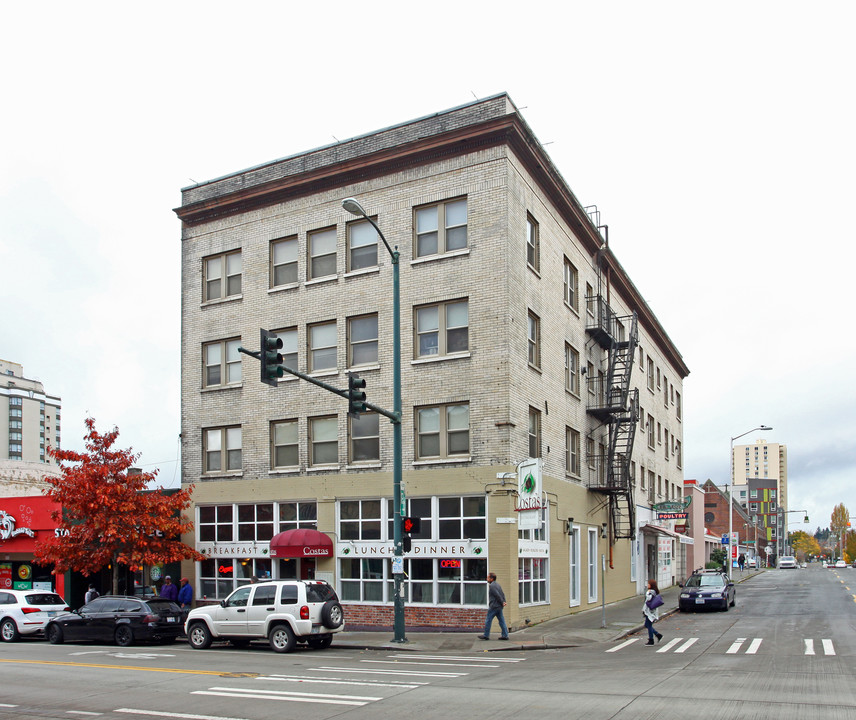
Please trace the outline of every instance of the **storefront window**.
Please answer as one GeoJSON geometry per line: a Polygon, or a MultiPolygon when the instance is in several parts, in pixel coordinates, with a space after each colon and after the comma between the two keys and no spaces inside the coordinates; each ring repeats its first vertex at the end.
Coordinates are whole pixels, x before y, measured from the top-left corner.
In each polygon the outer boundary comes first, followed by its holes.
{"type": "Polygon", "coordinates": [[[548,575],[548,558],[519,558],[519,601],[520,605],[545,603],[549,602],[547,581],[548,575]]]}

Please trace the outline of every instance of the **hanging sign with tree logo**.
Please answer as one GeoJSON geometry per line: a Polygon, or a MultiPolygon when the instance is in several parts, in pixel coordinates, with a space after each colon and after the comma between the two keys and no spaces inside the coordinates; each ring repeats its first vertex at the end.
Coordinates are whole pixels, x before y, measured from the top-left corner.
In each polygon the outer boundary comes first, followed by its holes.
{"type": "Polygon", "coordinates": [[[519,465],[517,469],[518,482],[517,497],[515,510],[518,514],[518,529],[532,529],[540,527],[541,511],[543,505],[542,494],[542,460],[538,458],[530,458],[519,465]]]}

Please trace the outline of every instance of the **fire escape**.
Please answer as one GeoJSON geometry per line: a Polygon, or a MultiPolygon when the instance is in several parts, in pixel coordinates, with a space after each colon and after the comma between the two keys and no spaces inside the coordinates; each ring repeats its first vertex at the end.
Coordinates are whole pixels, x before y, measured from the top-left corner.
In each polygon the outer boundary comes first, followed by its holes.
{"type": "Polygon", "coordinates": [[[586,412],[608,427],[608,446],[593,458],[588,485],[589,489],[605,494],[609,505],[613,539],[635,537],[635,509],[633,481],[630,472],[631,457],[638,418],[638,389],[630,390],[630,381],[638,338],[637,315],[618,317],[600,293],[587,297],[588,320],[586,332],[608,355],[608,371],[587,379],[589,400],[586,412]]]}

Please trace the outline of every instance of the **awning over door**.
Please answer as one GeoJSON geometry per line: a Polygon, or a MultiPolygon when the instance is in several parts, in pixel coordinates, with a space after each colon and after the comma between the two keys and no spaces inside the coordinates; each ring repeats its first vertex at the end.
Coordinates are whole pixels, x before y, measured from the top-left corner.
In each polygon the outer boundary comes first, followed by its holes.
{"type": "Polygon", "coordinates": [[[645,524],[640,528],[643,533],[650,534],[660,534],[681,539],[682,535],[664,527],[650,524],[645,524]]]}
{"type": "Polygon", "coordinates": [[[301,528],[282,532],[274,536],[270,543],[270,557],[275,558],[323,557],[332,557],[334,553],[332,540],[325,534],[314,529],[306,528],[301,528]]]}

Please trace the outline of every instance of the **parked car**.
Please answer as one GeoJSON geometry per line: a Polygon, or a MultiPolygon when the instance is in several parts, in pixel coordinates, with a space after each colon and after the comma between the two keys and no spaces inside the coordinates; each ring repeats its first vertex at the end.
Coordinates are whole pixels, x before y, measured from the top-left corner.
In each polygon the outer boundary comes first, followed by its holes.
{"type": "Polygon", "coordinates": [[[750,557],[747,561],[747,566],[750,568],[757,568],[757,562],[755,557],[750,557]]]}
{"type": "Polygon", "coordinates": [[[728,576],[718,571],[712,570],[698,570],[693,573],[682,586],[682,590],[679,599],[679,608],[682,613],[704,608],[714,608],[724,611],[736,605],[736,592],[734,584],[728,576]]]}
{"type": "Polygon", "coordinates": [[[52,618],[69,609],[62,597],[54,592],[29,590],[1,590],[0,595],[0,638],[5,642],[13,642],[19,640],[22,635],[33,635],[43,632],[46,623],[52,618]]]}
{"type": "Polygon", "coordinates": [[[139,641],[153,641],[165,644],[173,643],[182,631],[182,610],[176,603],[165,598],[153,598],[143,599],[132,596],[116,596],[106,595],[97,598],[76,611],[62,614],[50,620],[45,629],[46,636],[52,644],[59,644],[65,641],[88,641],[111,642],[123,647],[129,646],[139,641]]]}
{"type": "Polygon", "coordinates": [[[798,569],[799,566],[794,556],[783,555],[779,557],[777,564],[777,568],[782,569],[798,569]]]}
{"type": "Polygon", "coordinates": [[[846,563],[843,559],[838,559],[835,564],[835,568],[847,568],[847,564],[846,563]]]}
{"type": "Polygon", "coordinates": [[[228,640],[238,646],[244,646],[254,639],[267,639],[273,650],[282,653],[291,652],[299,641],[314,649],[324,649],[331,645],[334,633],[341,631],[344,625],[344,614],[335,591],[327,582],[318,581],[280,580],[247,585],[238,588],[219,604],[199,607],[190,612],[185,623],[185,630],[190,646],[196,649],[207,649],[214,640],[228,640]]]}

